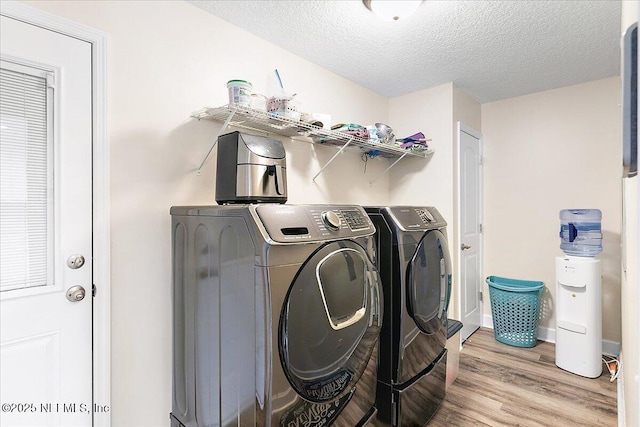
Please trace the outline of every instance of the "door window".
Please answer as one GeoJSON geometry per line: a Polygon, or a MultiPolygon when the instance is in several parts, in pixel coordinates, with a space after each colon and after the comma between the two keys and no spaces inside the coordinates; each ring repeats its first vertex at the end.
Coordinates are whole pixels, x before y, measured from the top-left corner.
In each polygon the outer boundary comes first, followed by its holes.
{"type": "Polygon", "coordinates": [[[53,214],[52,163],[53,157],[51,140],[53,89],[49,83],[51,76],[49,72],[8,61],[0,61],[0,292],[53,284],[53,214]]]}
{"type": "Polygon", "coordinates": [[[303,398],[316,403],[331,401],[346,395],[363,373],[377,340],[382,321],[378,274],[362,247],[352,241],[329,243],[313,254],[298,272],[288,292],[280,318],[279,345],[282,366],[292,386],[303,398]]]}
{"type": "Polygon", "coordinates": [[[449,289],[450,267],[449,254],[445,236],[439,231],[434,230],[425,234],[420,242],[407,270],[407,305],[409,313],[421,331],[428,334],[436,333],[441,327],[446,317],[447,302],[449,289]]]}

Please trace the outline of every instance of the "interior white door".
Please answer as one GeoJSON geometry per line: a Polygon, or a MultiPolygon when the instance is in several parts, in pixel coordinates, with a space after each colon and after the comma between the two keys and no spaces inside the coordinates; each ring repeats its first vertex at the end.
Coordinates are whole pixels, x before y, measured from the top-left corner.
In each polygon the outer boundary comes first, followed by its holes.
{"type": "Polygon", "coordinates": [[[482,301],[481,254],[482,256],[481,237],[481,175],[480,134],[461,125],[459,136],[460,147],[459,152],[460,159],[459,178],[459,204],[460,208],[459,231],[458,235],[460,243],[458,255],[460,274],[460,310],[463,327],[461,331],[461,339],[465,340],[482,325],[482,301]]]}
{"type": "Polygon", "coordinates": [[[0,246],[0,353],[1,399],[0,426],[86,426],[92,423],[92,136],[91,47],[89,43],[3,16],[0,27],[0,53],[2,57],[2,94],[0,116],[0,246]],[[39,100],[43,89],[45,93],[44,100],[39,100]]]}

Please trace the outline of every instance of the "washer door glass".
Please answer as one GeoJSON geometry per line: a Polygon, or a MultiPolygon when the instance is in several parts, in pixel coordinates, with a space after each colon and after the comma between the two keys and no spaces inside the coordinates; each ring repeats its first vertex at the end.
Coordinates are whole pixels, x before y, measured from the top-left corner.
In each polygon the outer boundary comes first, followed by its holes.
{"type": "Polygon", "coordinates": [[[382,319],[379,283],[379,276],[362,247],[351,241],[341,241],[327,244],[314,253],[299,270],[290,287],[281,313],[279,325],[279,346],[281,362],[285,373],[293,388],[305,399],[317,403],[331,401],[346,395],[360,378],[365,369],[377,341],[382,319]]]}
{"type": "Polygon", "coordinates": [[[407,271],[407,305],[409,314],[414,320],[419,329],[423,332],[429,334],[435,333],[441,328],[446,317],[451,269],[446,237],[439,230],[432,230],[423,236],[409,264],[407,271]]]}

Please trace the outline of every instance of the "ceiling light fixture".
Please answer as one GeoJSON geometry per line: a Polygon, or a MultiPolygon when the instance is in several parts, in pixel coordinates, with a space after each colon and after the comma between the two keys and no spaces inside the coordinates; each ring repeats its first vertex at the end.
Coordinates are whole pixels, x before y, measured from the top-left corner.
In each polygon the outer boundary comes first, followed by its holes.
{"type": "Polygon", "coordinates": [[[370,10],[384,20],[395,21],[408,17],[418,9],[423,0],[363,0],[364,5],[370,10]]]}

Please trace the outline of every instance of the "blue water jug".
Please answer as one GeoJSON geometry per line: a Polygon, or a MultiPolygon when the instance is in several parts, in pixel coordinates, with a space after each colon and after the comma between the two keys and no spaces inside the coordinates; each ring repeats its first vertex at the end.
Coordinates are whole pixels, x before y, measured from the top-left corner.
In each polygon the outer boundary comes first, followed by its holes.
{"type": "Polygon", "coordinates": [[[602,241],[601,222],[602,214],[599,209],[565,209],[560,211],[559,217],[561,222],[559,235],[561,240],[560,248],[568,255],[572,256],[587,257],[594,257],[602,252],[602,241]]]}

